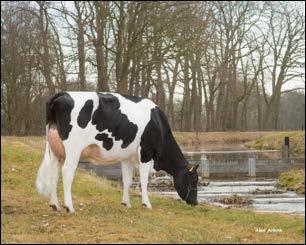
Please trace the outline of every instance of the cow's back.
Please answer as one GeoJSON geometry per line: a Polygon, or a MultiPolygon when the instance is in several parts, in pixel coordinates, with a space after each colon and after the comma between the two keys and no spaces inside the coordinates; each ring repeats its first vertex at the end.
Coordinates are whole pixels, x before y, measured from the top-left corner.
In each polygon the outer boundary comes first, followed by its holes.
{"type": "Polygon", "coordinates": [[[147,124],[150,120],[151,109],[156,106],[151,100],[111,93],[79,92],[63,92],[54,96],[46,105],[51,108],[47,117],[47,122],[56,123],[61,138],[65,145],[65,141],[73,142],[81,147],[86,148],[86,155],[90,155],[89,146],[94,150],[95,158],[98,152],[94,144],[99,147],[101,158],[101,162],[107,162],[118,161],[136,154],[140,143],[141,137],[147,124]]]}

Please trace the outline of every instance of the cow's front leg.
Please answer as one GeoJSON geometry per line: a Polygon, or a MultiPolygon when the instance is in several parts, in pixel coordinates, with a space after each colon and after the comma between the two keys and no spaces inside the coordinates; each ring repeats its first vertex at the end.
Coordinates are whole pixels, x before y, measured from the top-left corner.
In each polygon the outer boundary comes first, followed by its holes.
{"type": "Polygon", "coordinates": [[[151,204],[149,200],[147,189],[148,180],[149,174],[151,167],[151,162],[144,163],[140,162],[139,169],[140,179],[141,183],[142,197],[142,205],[144,208],[148,208],[150,209],[152,208],[151,204]]]}
{"type": "Polygon", "coordinates": [[[123,195],[121,204],[126,207],[130,209],[131,205],[129,197],[129,188],[132,184],[133,177],[133,173],[134,165],[131,163],[127,162],[123,162],[121,163],[122,171],[123,191],[123,195]]]}
{"type": "Polygon", "coordinates": [[[73,180],[74,176],[78,163],[79,159],[79,155],[75,151],[73,156],[69,154],[69,156],[66,152],[66,159],[64,164],[62,168],[63,183],[64,191],[64,202],[66,210],[70,213],[74,213],[75,211],[73,207],[72,201],[71,190],[73,180]]]}

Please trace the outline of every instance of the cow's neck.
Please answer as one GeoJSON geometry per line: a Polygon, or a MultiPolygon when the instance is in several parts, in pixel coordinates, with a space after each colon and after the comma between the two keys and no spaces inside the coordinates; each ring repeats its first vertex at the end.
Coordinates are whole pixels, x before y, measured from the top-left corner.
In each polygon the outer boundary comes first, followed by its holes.
{"type": "Polygon", "coordinates": [[[156,170],[162,170],[166,171],[169,175],[175,176],[177,172],[181,170],[182,169],[187,167],[187,162],[182,152],[174,138],[171,132],[168,137],[169,138],[165,139],[163,146],[163,150],[157,160],[156,163],[158,169],[156,170]]]}

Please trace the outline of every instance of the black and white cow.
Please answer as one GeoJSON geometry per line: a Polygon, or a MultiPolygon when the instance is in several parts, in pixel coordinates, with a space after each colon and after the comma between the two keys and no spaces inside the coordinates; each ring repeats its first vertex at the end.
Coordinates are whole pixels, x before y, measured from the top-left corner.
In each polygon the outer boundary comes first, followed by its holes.
{"type": "Polygon", "coordinates": [[[44,158],[38,172],[36,183],[38,192],[51,198],[51,206],[55,211],[60,209],[57,196],[57,186],[59,161],[64,161],[62,169],[64,193],[64,203],[68,212],[74,212],[72,201],[71,190],[74,175],[80,158],[99,164],[106,164],[118,162],[122,163],[123,193],[122,204],[131,208],[128,191],[132,181],[133,168],[138,164],[141,184],[143,207],[151,208],[147,190],[149,172],[153,163],[156,171],[163,170],[173,176],[175,187],[180,197],[189,204],[197,205],[197,184],[198,180],[197,169],[198,165],[191,166],[187,162],[173,136],[165,114],[149,99],[112,93],[80,92],[60,92],[49,99],[46,104],[47,126],[46,124],[47,140],[44,158]]]}

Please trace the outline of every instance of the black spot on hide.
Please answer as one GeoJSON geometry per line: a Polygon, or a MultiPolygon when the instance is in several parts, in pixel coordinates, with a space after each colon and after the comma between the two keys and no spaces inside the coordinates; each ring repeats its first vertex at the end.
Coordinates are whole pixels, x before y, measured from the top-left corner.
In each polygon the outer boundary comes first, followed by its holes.
{"type": "Polygon", "coordinates": [[[82,128],[86,128],[86,125],[87,127],[89,121],[91,120],[91,116],[93,108],[93,100],[87,100],[85,103],[85,104],[80,111],[79,115],[77,119],[77,121],[78,125],[82,128]]]}
{"type": "Polygon", "coordinates": [[[97,134],[95,138],[96,139],[103,142],[103,146],[106,150],[110,150],[111,149],[113,145],[113,141],[111,137],[110,139],[107,134],[103,133],[99,133],[101,134],[97,134]]]}
{"type": "Polygon", "coordinates": [[[111,133],[111,136],[115,138],[116,141],[121,140],[123,141],[121,147],[126,148],[135,139],[138,128],[137,125],[132,122],[130,122],[126,114],[121,113],[120,107],[120,103],[118,98],[111,94],[107,94],[97,93],[99,100],[99,104],[98,108],[94,112],[92,118],[92,124],[96,125],[96,129],[100,132],[107,130],[111,133]]]}

